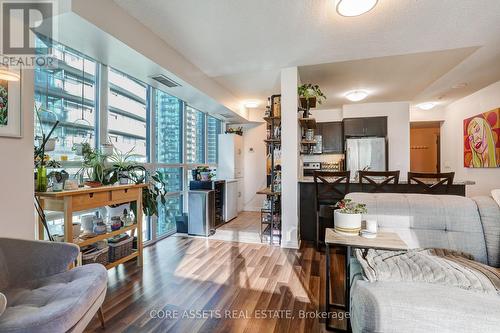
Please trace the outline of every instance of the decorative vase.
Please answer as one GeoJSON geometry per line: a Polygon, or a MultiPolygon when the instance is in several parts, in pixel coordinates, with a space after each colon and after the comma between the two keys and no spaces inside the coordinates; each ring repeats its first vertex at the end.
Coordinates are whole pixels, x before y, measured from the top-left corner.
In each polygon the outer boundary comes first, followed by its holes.
{"type": "Polygon", "coordinates": [[[119,184],[121,185],[125,185],[129,184],[129,177],[128,179],[129,173],[126,171],[121,171],[119,174],[119,184]]]}
{"type": "Polygon", "coordinates": [[[202,181],[209,181],[210,179],[210,172],[200,172],[201,180],[202,181]]]}
{"type": "MultiPolygon", "coordinates": [[[[308,110],[311,108],[315,108],[316,106],[317,101],[316,97],[304,98],[306,97],[300,97],[300,99],[301,107],[308,110]]],[[[307,118],[306,116],[305,118],[307,118]]]]}
{"type": "Polygon", "coordinates": [[[48,181],[47,174],[47,170],[45,166],[41,166],[37,168],[37,176],[36,191],[39,192],[45,192],[47,191],[48,181]]]}
{"type": "Polygon", "coordinates": [[[349,214],[340,212],[340,210],[334,210],[334,225],[335,231],[341,234],[346,235],[354,236],[358,235],[361,228],[362,214],[349,214]]]}

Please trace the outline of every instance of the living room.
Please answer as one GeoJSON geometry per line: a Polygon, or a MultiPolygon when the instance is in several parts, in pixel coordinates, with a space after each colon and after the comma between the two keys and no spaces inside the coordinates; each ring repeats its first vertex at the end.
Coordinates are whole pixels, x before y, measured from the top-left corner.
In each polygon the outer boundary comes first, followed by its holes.
{"type": "Polygon", "coordinates": [[[0,332],[149,332],[338,331],[371,332],[496,332],[500,324],[500,2],[493,0],[404,0],[232,1],[86,0],[2,1],[2,62],[0,68],[0,153],[2,157],[0,203],[0,332]]]}

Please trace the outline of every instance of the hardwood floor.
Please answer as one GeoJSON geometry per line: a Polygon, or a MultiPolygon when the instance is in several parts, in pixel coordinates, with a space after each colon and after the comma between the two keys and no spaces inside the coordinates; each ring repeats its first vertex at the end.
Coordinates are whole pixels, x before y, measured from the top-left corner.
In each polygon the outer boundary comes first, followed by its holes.
{"type": "Polygon", "coordinates": [[[217,228],[215,234],[210,237],[212,239],[240,242],[261,244],[260,231],[260,212],[246,211],[239,213],[238,217],[217,228]]]}
{"type": "Polygon", "coordinates": [[[86,331],[93,332],[301,332],[324,332],[324,325],[316,318],[300,318],[300,311],[308,311],[312,314],[323,308],[325,279],[324,264],[325,256],[314,248],[312,244],[304,243],[300,250],[285,249],[258,244],[239,243],[179,236],[173,236],[145,249],[143,269],[130,262],[109,271],[108,291],[103,308],[107,327],[102,330],[98,318],[94,318],[86,331]],[[206,316],[192,319],[192,315],[206,316]],[[279,315],[283,318],[270,318],[279,315]],[[198,313],[185,312],[197,310],[198,313]],[[261,318],[266,314],[268,318],[261,318]]]}

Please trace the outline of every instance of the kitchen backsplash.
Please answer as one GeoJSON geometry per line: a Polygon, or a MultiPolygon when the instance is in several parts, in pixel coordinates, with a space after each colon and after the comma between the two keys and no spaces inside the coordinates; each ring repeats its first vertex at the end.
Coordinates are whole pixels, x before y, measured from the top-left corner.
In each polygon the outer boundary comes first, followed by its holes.
{"type": "Polygon", "coordinates": [[[312,162],[331,163],[338,163],[345,156],[342,154],[319,154],[317,155],[302,155],[302,158],[303,162],[312,162]]]}

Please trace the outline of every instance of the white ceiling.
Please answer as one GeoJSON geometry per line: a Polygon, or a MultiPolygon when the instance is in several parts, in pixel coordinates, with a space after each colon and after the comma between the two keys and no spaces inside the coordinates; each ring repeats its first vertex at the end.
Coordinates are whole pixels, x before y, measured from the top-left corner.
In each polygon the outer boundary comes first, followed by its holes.
{"type": "Polygon", "coordinates": [[[410,98],[415,102],[434,100],[446,104],[500,79],[500,0],[380,0],[375,9],[364,15],[352,18],[341,17],[334,11],[335,0],[150,0],[146,1],[113,0],[204,72],[241,99],[259,99],[263,101],[271,94],[279,91],[279,71],[283,67],[327,64],[325,69],[340,67],[346,69],[358,66],[365,70],[356,74],[355,80],[340,80],[334,76],[327,77],[319,70],[312,76],[308,67],[300,68],[302,81],[320,81],[326,86],[332,86],[335,91],[328,91],[327,95],[332,101],[327,107],[343,102],[336,97],[341,93],[370,84],[367,88],[377,90],[377,84],[393,89],[372,97],[370,101],[382,101],[386,98],[404,100],[410,98]],[[408,60],[419,59],[420,63],[409,68],[398,68],[401,72],[381,76],[379,83],[373,75],[381,63],[387,64],[394,59],[408,64],[408,60]],[[467,81],[467,88],[451,89],[452,85],[467,81]],[[409,86],[402,90],[400,84],[403,74],[409,86]],[[475,52],[460,50],[455,49],[477,47],[475,52]],[[409,56],[375,60],[377,58],[408,55],[409,56]],[[430,65],[422,71],[423,59],[430,65]],[[442,50],[453,50],[442,53],[429,53],[442,50]],[[427,53],[427,55],[413,55],[417,53],[427,53]]]}

